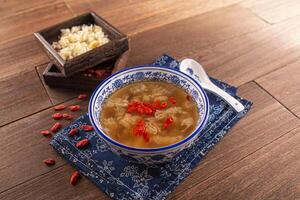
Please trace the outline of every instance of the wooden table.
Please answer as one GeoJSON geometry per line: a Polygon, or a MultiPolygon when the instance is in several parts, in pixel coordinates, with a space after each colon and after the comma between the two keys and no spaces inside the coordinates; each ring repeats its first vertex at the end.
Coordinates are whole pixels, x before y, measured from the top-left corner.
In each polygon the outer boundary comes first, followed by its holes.
{"type": "Polygon", "coordinates": [[[254,104],[252,109],[208,155],[176,189],[168,199],[226,199],[230,200],[255,199],[300,199],[300,0],[191,0],[187,1],[175,0],[147,0],[143,1],[133,0],[112,1],[88,0],[47,0],[41,1],[27,0],[21,1],[11,0],[1,2],[0,7],[0,132],[1,136],[0,145],[0,199],[7,200],[32,199],[79,200],[110,199],[84,177],[76,187],[69,185],[69,178],[73,169],[48,146],[49,138],[42,137],[39,132],[51,126],[52,106],[63,102],[67,105],[79,103],[84,107],[82,113],[86,111],[86,101],[75,100],[80,91],[72,91],[48,88],[40,76],[47,63],[48,59],[34,40],[32,33],[43,28],[84,12],[93,10],[119,28],[130,37],[132,49],[128,65],[148,63],[163,53],[167,53],[178,58],[191,57],[201,62],[210,75],[239,87],[239,95],[252,100],[254,104]],[[52,156],[58,161],[54,167],[45,167],[41,160],[52,156]]]}

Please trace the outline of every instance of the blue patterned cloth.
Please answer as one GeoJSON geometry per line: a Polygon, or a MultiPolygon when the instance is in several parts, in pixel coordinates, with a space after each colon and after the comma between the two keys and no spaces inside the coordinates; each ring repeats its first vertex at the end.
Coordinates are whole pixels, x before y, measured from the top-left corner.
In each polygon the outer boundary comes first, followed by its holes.
{"type": "MultiPolygon", "coordinates": [[[[227,92],[238,99],[246,108],[243,112],[237,113],[225,102],[217,96],[207,91],[210,104],[210,113],[209,120],[204,130],[205,134],[193,145],[188,149],[180,153],[172,162],[165,164],[153,166],[148,166],[131,163],[110,152],[95,132],[88,132],[80,131],[78,135],[71,137],[67,134],[71,128],[77,128],[84,124],[91,124],[87,114],[82,116],[54,136],[53,140],[50,143],[56,151],[60,154],[75,168],[88,178],[98,187],[113,199],[124,200],[136,199],[159,200],[165,199],[175,188],[191,171],[223,136],[227,133],[229,129],[241,119],[251,107],[252,103],[245,99],[236,96],[237,89],[217,80],[211,79],[214,83],[227,92]],[[75,147],[76,142],[84,138],[90,139],[90,144],[87,148],[80,150],[75,147]]],[[[155,61],[155,65],[166,66],[173,68],[178,68],[179,63],[168,55],[164,55],[155,61]]]]}

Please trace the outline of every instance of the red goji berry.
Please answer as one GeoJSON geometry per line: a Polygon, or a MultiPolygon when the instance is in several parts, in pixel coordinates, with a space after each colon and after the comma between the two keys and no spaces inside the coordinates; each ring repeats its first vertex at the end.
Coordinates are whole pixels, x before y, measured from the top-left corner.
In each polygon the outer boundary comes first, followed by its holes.
{"type": "Polygon", "coordinates": [[[166,108],[168,104],[165,100],[164,102],[161,103],[159,108],[162,109],[166,108]]]}
{"type": "Polygon", "coordinates": [[[98,78],[104,78],[110,75],[110,72],[107,70],[101,69],[103,70],[95,70],[94,73],[98,78]]]}
{"type": "Polygon", "coordinates": [[[51,132],[57,132],[62,126],[62,124],[58,122],[56,122],[51,128],[51,132]]]}
{"type": "Polygon", "coordinates": [[[163,125],[163,128],[166,129],[170,126],[173,122],[174,121],[172,117],[168,117],[165,121],[163,125]]]}
{"type": "Polygon", "coordinates": [[[69,114],[65,113],[62,114],[64,115],[62,115],[64,119],[68,120],[72,120],[73,118],[73,116],[69,114]]]}
{"type": "Polygon", "coordinates": [[[81,125],[80,128],[87,132],[89,131],[93,131],[94,130],[93,126],[89,125],[81,125]]]}
{"type": "Polygon", "coordinates": [[[150,138],[148,133],[145,131],[143,135],[144,140],[147,142],[149,142],[150,138]]]}
{"type": "Polygon", "coordinates": [[[73,105],[69,106],[69,109],[72,111],[76,111],[80,109],[80,106],[78,105],[73,105]]]}
{"type": "Polygon", "coordinates": [[[59,111],[65,109],[65,106],[61,104],[62,105],[58,105],[54,107],[55,112],[56,111],[59,111]]]}
{"type": "Polygon", "coordinates": [[[54,113],[52,116],[53,119],[57,120],[62,118],[64,116],[60,113],[54,113]]]}
{"type": "Polygon", "coordinates": [[[91,74],[95,73],[95,70],[91,69],[87,69],[86,71],[87,73],[91,73],[91,74]]]}
{"type": "Polygon", "coordinates": [[[175,98],[174,97],[170,97],[169,100],[174,106],[177,102],[175,98]]]}
{"type": "Polygon", "coordinates": [[[52,136],[49,130],[42,130],[40,133],[45,136],[48,137],[52,136]]]}
{"type": "Polygon", "coordinates": [[[80,94],[77,98],[77,99],[82,100],[88,99],[87,98],[87,94],[80,94]]]}
{"type": "Polygon", "coordinates": [[[78,129],[76,128],[72,129],[71,129],[69,133],[70,136],[73,136],[77,134],[78,133],[78,129]]]}
{"type": "Polygon", "coordinates": [[[142,136],[144,134],[145,130],[145,124],[144,120],[138,120],[135,125],[133,129],[133,131],[134,135],[138,136],[142,136]]]}
{"type": "Polygon", "coordinates": [[[43,163],[48,166],[51,166],[55,164],[55,160],[51,158],[50,158],[43,160],[43,163]]]}
{"type": "Polygon", "coordinates": [[[77,184],[75,183],[77,183],[80,176],[79,172],[78,171],[74,171],[76,172],[73,172],[70,178],[70,184],[74,185],[73,186],[77,184]]]}
{"type": "Polygon", "coordinates": [[[89,144],[89,140],[87,139],[84,139],[80,140],[80,141],[76,143],[76,147],[78,148],[82,148],[88,145],[89,144]]]}

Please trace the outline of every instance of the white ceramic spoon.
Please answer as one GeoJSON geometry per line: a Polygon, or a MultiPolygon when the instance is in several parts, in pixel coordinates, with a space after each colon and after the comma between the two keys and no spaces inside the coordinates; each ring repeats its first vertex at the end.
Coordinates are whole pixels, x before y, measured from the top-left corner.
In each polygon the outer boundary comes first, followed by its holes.
{"type": "Polygon", "coordinates": [[[218,87],[213,83],[212,83],[201,64],[200,64],[196,61],[192,59],[185,59],[180,62],[179,70],[193,77],[200,82],[200,83],[203,88],[208,90],[216,94],[222,98],[227,102],[238,112],[242,112],[245,108],[242,104],[233,97],[218,87]]]}

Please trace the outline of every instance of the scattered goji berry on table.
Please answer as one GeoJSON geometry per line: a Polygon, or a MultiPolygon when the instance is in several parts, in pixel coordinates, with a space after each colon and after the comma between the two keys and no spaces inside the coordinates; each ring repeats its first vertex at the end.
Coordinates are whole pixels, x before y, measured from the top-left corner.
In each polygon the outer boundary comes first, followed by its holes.
{"type": "Polygon", "coordinates": [[[89,140],[87,139],[84,139],[80,140],[80,141],[76,143],[76,147],[78,148],[82,148],[88,145],[89,144],[89,140]]]}
{"type": "Polygon", "coordinates": [[[73,105],[69,106],[69,109],[72,111],[76,111],[80,109],[80,106],[78,105],[73,105]]]}
{"type": "Polygon", "coordinates": [[[77,171],[76,171],[72,173],[70,180],[70,184],[75,185],[77,184],[75,183],[77,183],[80,176],[79,172],[77,171]]]}
{"type": "Polygon", "coordinates": [[[55,132],[54,133],[58,131],[62,126],[62,124],[58,122],[56,122],[51,128],[51,132],[55,132]]]}
{"type": "Polygon", "coordinates": [[[64,115],[62,115],[64,119],[68,120],[72,120],[73,118],[73,116],[69,114],[65,113],[62,114],[64,115]]]}
{"type": "Polygon", "coordinates": [[[45,136],[48,137],[52,136],[49,130],[42,130],[40,133],[45,136]]]}
{"type": "Polygon", "coordinates": [[[81,125],[80,128],[87,132],[89,131],[93,131],[94,130],[93,126],[89,125],[81,125]]]}
{"type": "Polygon", "coordinates": [[[65,106],[61,104],[61,105],[54,106],[54,110],[56,111],[60,111],[66,108],[65,107],[65,106]]]}
{"type": "Polygon", "coordinates": [[[53,119],[57,120],[62,118],[64,116],[60,113],[54,113],[52,116],[53,119]]]}
{"type": "Polygon", "coordinates": [[[77,134],[78,133],[78,129],[76,128],[72,129],[71,129],[69,133],[70,136],[73,136],[77,134]]]}
{"type": "Polygon", "coordinates": [[[87,98],[87,94],[80,94],[77,98],[77,99],[82,100],[88,99],[87,98]]]}
{"type": "Polygon", "coordinates": [[[50,158],[43,160],[43,163],[48,166],[51,166],[55,164],[55,160],[51,158],[50,158]]]}

